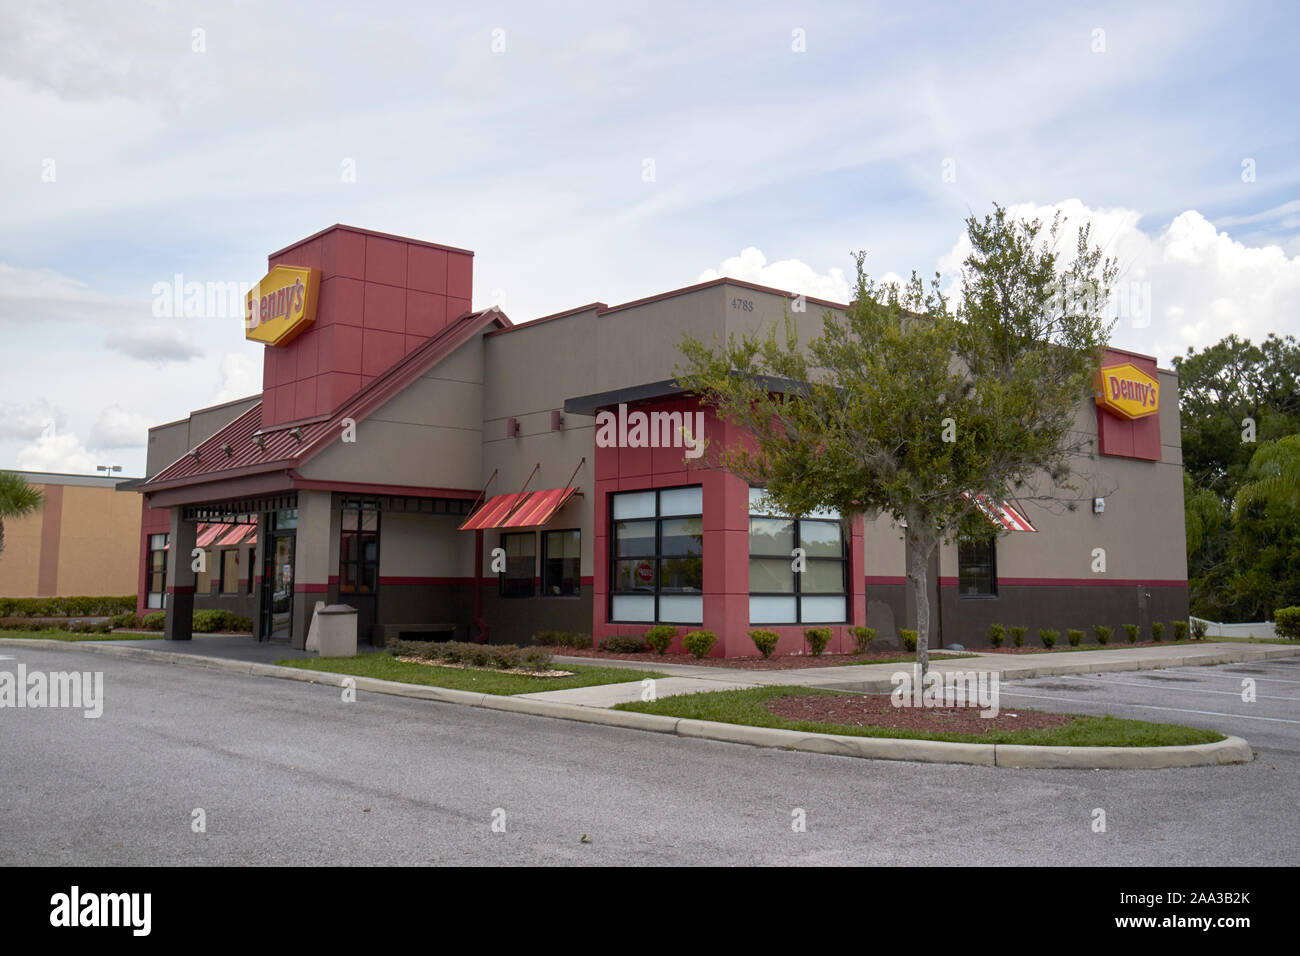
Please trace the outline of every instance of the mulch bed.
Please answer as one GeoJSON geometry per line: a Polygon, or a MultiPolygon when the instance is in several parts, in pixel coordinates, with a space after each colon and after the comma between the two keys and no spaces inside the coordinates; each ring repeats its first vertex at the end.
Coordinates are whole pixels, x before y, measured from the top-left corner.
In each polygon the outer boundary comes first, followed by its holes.
{"type": "Polygon", "coordinates": [[[822,695],[801,694],[769,698],[764,704],[770,713],[790,720],[853,726],[876,726],[890,729],[976,735],[995,731],[1033,730],[1051,728],[1068,724],[1079,718],[1069,715],[1002,709],[996,717],[982,718],[979,707],[895,707],[889,695],[822,695]]]}
{"type": "MultiPolygon", "coordinates": [[[[634,661],[652,667],[657,664],[681,664],[755,670],[777,670],[830,667],[847,663],[865,664],[908,656],[906,651],[882,651],[865,655],[825,653],[819,656],[805,655],[784,655],[765,659],[758,655],[728,658],[708,657],[697,659],[692,655],[683,653],[656,654],[652,651],[641,653],[616,653],[587,648],[556,647],[549,648],[558,656],[579,657],[597,660],[621,660],[634,661]]],[[[932,660],[943,656],[932,654],[932,660]]]]}
{"type": "Polygon", "coordinates": [[[538,678],[559,678],[575,676],[576,672],[563,670],[540,671],[523,668],[507,668],[481,667],[460,663],[405,656],[397,656],[396,660],[407,663],[438,667],[523,676],[538,678]]]}

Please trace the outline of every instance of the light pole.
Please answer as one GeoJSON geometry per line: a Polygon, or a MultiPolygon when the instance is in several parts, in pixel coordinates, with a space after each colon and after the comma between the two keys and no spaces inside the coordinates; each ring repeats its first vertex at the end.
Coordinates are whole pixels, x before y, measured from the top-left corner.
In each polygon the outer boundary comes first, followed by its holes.
{"type": "Polygon", "coordinates": [[[106,472],[106,477],[112,477],[113,472],[121,472],[122,468],[120,465],[104,465],[96,465],[97,471],[106,472]]]}

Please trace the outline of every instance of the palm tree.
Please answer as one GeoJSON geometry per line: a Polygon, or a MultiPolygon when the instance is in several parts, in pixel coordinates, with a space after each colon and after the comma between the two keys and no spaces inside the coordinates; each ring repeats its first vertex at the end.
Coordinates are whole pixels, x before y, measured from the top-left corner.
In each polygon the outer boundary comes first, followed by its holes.
{"type": "Polygon", "coordinates": [[[0,471],[0,554],[4,550],[4,519],[9,518],[18,518],[31,514],[41,506],[44,497],[40,490],[28,484],[23,477],[12,472],[0,471]]]}

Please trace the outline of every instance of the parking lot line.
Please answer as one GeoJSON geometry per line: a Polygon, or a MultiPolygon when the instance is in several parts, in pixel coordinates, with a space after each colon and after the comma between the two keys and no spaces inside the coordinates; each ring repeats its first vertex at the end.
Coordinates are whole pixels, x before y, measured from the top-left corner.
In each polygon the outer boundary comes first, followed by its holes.
{"type": "MultiPolygon", "coordinates": [[[[1233,696],[1240,697],[1240,692],[1202,688],[1180,687],[1167,687],[1163,685],[1150,685],[1097,678],[1084,678],[1077,675],[1058,675],[1061,677],[1088,682],[1147,689],[1158,686],[1164,690],[1233,696]]],[[[1257,695],[1257,699],[1262,699],[1289,701],[1300,701],[1300,697],[1293,697],[1266,695],[1257,695]]],[[[1053,676],[1053,680],[1058,678],[1053,676]]]]}
{"type": "Polygon", "coordinates": [[[1232,713],[1215,712],[1141,704],[1108,702],[1100,702],[1094,703],[1073,698],[1064,698],[1041,695],[1026,694],[1000,690],[1001,697],[1015,697],[1031,699],[1049,700],[1067,703],[1076,706],[1087,704],[1098,707],[1119,706],[1192,714],[1286,723],[1291,724],[1300,724],[1300,720],[1254,716],[1232,713]]]}

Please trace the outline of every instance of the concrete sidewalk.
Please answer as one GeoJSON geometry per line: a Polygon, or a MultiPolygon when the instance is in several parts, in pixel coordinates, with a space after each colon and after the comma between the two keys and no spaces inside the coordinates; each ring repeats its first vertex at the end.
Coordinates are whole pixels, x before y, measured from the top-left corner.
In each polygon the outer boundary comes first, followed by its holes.
{"type": "MultiPolygon", "coordinates": [[[[999,673],[1001,681],[1056,675],[1145,670],[1184,666],[1203,666],[1300,655],[1300,646],[1227,643],[1018,655],[989,653],[947,660],[940,656],[932,657],[931,668],[939,672],[974,670],[999,673]]],[[[642,661],[604,660],[600,665],[654,670],[671,675],[657,682],[656,696],[776,685],[809,687],[863,693],[886,693],[893,689],[892,675],[911,668],[906,662],[773,670],[760,670],[658,662],[651,653],[642,661]]],[[[642,699],[640,681],[520,696],[602,708],[642,699]]],[[[593,658],[555,656],[556,664],[597,664],[593,658]]]]}

